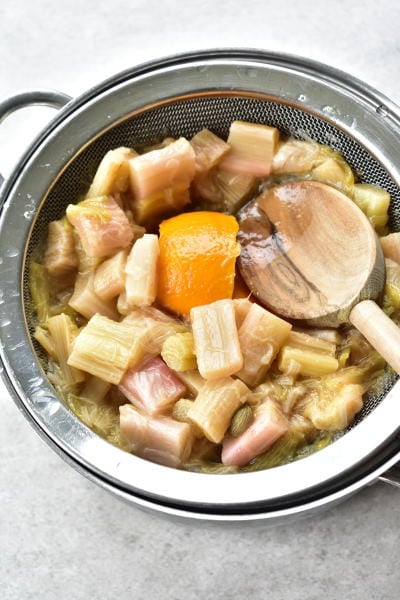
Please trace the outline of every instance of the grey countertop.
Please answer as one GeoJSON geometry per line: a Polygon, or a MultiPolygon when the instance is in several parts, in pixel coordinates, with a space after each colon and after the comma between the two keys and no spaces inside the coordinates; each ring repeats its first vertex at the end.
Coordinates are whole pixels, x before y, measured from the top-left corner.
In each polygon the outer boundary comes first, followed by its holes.
{"type": "MultiPolygon", "coordinates": [[[[138,598],[180,600],[241,598],[291,600],[351,599],[392,600],[399,598],[400,574],[396,571],[399,549],[400,491],[379,481],[336,507],[301,520],[274,526],[229,528],[172,521],[125,504],[82,477],[56,455],[32,430],[1,384],[0,391],[0,592],[2,600],[116,598],[138,598]]],[[[329,3],[307,0],[302,2],[257,0],[201,0],[195,1],[115,0],[106,4],[95,1],[3,0],[0,7],[0,99],[33,86],[56,88],[74,96],[115,73],[149,59],[191,49],[235,46],[261,48],[306,56],[349,72],[400,104],[400,4],[392,0],[357,2],[339,0],[329,3]]],[[[36,108],[11,116],[0,128],[0,171],[7,177],[21,151],[49,117],[49,110],[36,108]]]]}

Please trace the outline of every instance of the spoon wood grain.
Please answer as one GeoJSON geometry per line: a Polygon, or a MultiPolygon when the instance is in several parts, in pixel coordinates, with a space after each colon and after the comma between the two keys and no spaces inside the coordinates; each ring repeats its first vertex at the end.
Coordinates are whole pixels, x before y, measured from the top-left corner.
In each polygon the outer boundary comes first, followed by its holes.
{"type": "Polygon", "coordinates": [[[384,258],[379,241],[368,219],[351,199],[335,188],[320,182],[310,181],[294,181],[266,189],[255,199],[248,203],[238,214],[239,226],[238,240],[241,246],[239,269],[248,287],[261,303],[274,312],[290,320],[298,320],[317,327],[336,327],[351,321],[396,371],[400,373],[400,330],[373,301],[379,299],[385,282],[384,258]]]}

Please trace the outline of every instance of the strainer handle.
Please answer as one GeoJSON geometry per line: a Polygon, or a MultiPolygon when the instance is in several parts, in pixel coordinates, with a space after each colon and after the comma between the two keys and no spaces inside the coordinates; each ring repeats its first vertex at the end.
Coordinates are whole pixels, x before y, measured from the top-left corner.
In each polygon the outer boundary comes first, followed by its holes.
{"type": "Polygon", "coordinates": [[[394,465],[388,470],[379,477],[379,480],[390,484],[400,488],[400,463],[397,463],[394,465]]]}
{"type": "MultiPolygon", "coordinates": [[[[55,108],[61,108],[71,100],[71,97],[59,91],[48,89],[36,90],[32,90],[24,91],[7,98],[0,102],[0,123],[13,112],[22,108],[34,105],[38,105],[47,106],[55,108]]],[[[5,179],[0,175],[0,187],[5,179]]]]}

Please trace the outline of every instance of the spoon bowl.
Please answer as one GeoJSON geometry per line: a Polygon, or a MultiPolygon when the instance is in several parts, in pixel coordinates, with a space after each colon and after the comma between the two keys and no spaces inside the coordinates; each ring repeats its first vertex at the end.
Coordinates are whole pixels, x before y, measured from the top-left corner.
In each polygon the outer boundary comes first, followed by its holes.
{"type": "Polygon", "coordinates": [[[239,266],[241,273],[249,288],[259,301],[273,311],[289,319],[302,320],[315,326],[336,327],[348,321],[351,308],[362,299],[378,299],[383,289],[385,269],[383,254],[377,237],[367,218],[357,206],[343,193],[329,185],[313,181],[295,181],[266,189],[239,212],[239,240],[241,247],[239,266]]]}

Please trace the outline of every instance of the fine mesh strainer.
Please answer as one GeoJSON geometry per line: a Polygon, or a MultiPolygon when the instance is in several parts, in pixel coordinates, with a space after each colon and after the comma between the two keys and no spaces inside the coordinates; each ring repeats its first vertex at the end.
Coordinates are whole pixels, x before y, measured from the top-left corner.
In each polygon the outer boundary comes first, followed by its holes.
{"type": "MultiPolygon", "coordinates": [[[[400,408],[397,378],[388,372],[380,392],[367,398],[363,411],[348,432],[326,449],[300,461],[265,471],[227,476],[184,472],[157,465],[128,454],[102,440],[75,417],[55,394],[40,365],[41,354],[31,337],[32,317],[28,283],[29,259],[45,235],[48,222],[61,217],[68,203],[76,201],[86,190],[102,157],[111,148],[152,143],[167,135],[190,137],[205,126],[226,139],[230,123],[238,119],[276,126],[285,134],[301,139],[313,139],[340,151],[363,182],[378,184],[390,192],[392,199],[390,215],[391,230],[400,230],[400,110],[375,91],[337,71],[300,58],[249,50],[219,50],[178,56],[141,66],[114,77],[65,106],[31,146],[1,190],[0,253],[0,333],[4,380],[22,412],[57,452],[85,475],[126,500],[172,514],[206,519],[235,521],[286,518],[337,502],[379,476],[396,481],[396,463],[400,457],[400,408]]],[[[64,104],[69,98],[57,93],[33,92],[0,103],[0,119],[10,111],[26,103],[64,104]]]]}

